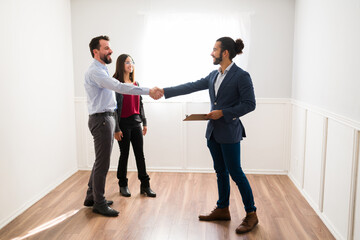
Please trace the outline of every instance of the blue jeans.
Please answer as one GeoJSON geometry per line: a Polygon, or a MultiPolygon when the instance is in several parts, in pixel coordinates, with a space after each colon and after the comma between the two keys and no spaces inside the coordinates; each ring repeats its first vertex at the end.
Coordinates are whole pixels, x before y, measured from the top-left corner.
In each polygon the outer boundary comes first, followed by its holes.
{"type": "Polygon", "coordinates": [[[206,142],[212,156],[217,177],[218,190],[219,198],[217,202],[217,208],[224,208],[229,206],[230,189],[229,174],[233,180],[237,185],[239,189],[246,212],[251,212],[256,210],[256,207],[254,205],[254,200],[251,188],[249,183],[241,167],[240,158],[240,142],[231,144],[223,144],[217,143],[213,137],[212,137],[206,142]]]}

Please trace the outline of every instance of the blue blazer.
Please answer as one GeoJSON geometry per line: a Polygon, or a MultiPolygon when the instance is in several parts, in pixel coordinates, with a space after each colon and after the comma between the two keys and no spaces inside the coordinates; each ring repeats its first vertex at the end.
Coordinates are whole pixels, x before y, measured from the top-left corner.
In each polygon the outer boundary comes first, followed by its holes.
{"type": "Polygon", "coordinates": [[[256,106],[253,84],[249,74],[240,68],[235,64],[232,65],[220,86],[217,96],[215,96],[214,84],[219,73],[218,70],[214,70],[206,77],[194,82],[191,82],[168,88],[164,88],[164,92],[165,98],[170,98],[176,96],[183,95],[202,90],[209,89],[209,93],[211,105],[211,111],[216,110],[222,110],[224,116],[217,120],[209,120],[208,123],[206,133],[206,137],[209,141],[211,136],[219,143],[236,143],[241,141],[243,137],[246,137],[245,129],[239,117],[240,117],[254,110],[256,106]]]}

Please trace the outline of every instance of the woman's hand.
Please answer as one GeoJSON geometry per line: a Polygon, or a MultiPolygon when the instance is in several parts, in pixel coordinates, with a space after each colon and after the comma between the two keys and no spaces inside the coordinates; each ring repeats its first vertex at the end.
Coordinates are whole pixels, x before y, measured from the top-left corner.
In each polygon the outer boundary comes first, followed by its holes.
{"type": "Polygon", "coordinates": [[[144,136],[145,136],[147,132],[147,126],[143,126],[143,131],[142,129],[143,135],[144,136]]]}
{"type": "Polygon", "coordinates": [[[123,136],[123,135],[122,131],[118,131],[120,132],[116,132],[114,133],[114,137],[117,141],[121,141],[123,136]]]}

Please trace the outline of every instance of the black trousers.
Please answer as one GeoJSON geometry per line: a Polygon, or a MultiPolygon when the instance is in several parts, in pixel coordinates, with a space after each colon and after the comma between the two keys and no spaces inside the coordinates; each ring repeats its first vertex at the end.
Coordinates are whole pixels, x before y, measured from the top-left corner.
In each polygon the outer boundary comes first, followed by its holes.
{"type": "Polygon", "coordinates": [[[141,187],[149,187],[149,182],[150,178],[146,171],[146,167],[143,149],[143,138],[142,129],[140,124],[135,124],[131,126],[127,125],[122,125],[120,122],[120,127],[123,134],[122,140],[118,142],[120,150],[120,154],[117,173],[117,177],[119,180],[119,186],[124,187],[128,185],[127,172],[128,159],[129,155],[130,144],[131,142],[134,153],[138,172],[138,178],[141,182],[141,187]]]}
{"type": "Polygon", "coordinates": [[[106,178],[108,171],[110,163],[110,158],[112,150],[114,138],[115,124],[115,120],[114,116],[90,116],[88,123],[89,128],[94,140],[95,156],[96,156],[95,160],[89,180],[87,193],[86,200],[94,200],[95,203],[101,205],[106,203],[104,195],[106,178]]]}

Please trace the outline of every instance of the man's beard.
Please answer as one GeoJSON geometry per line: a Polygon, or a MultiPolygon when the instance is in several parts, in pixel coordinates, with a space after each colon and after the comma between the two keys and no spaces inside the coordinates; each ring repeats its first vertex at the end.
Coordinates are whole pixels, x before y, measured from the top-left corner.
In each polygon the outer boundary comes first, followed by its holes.
{"type": "Polygon", "coordinates": [[[112,61],[111,56],[109,59],[106,57],[111,55],[109,54],[105,56],[106,55],[104,55],[99,58],[106,64],[110,64],[112,61]]]}
{"type": "Polygon", "coordinates": [[[223,51],[220,52],[220,57],[219,58],[215,58],[215,61],[212,63],[215,65],[221,64],[220,63],[223,59],[222,60],[222,55],[223,51]]]}
{"type": "Polygon", "coordinates": [[[221,64],[220,63],[222,60],[222,56],[218,57],[220,58],[215,58],[215,61],[212,63],[215,65],[221,64]]]}

